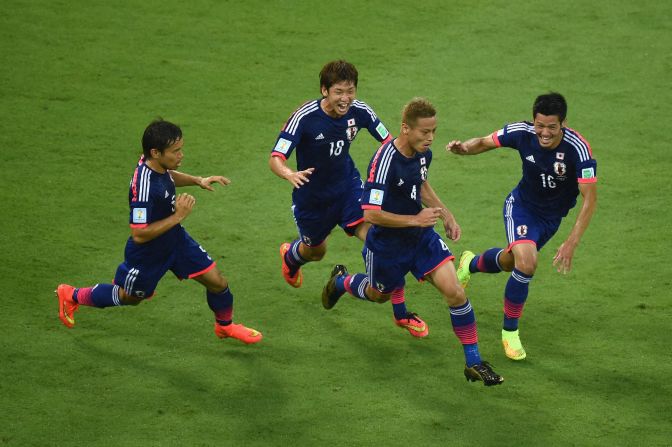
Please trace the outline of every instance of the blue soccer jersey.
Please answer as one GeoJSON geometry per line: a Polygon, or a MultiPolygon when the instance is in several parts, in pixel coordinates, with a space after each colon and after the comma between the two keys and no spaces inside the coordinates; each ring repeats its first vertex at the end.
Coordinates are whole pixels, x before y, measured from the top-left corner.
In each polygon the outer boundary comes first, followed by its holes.
{"type": "Polygon", "coordinates": [[[596,160],[592,158],[591,146],[575,129],[563,128],[563,137],[559,145],[554,149],[544,149],[540,145],[532,123],[526,122],[518,122],[507,125],[492,134],[493,140],[498,147],[508,147],[518,150],[522,163],[522,178],[512,193],[514,197],[519,198],[525,206],[542,215],[552,218],[566,216],[570,209],[574,207],[579,193],[578,183],[592,183],[597,181],[596,160]]]}
{"type": "MultiPolygon", "coordinates": [[[[154,171],[145,164],[144,157],[139,161],[132,178],[129,190],[130,224],[131,228],[143,228],[154,222],[167,218],[175,212],[175,200],[176,194],[174,181],[168,171],[162,174],[154,171]]],[[[128,247],[139,251],[146,255],[159,255],[168,253],[174,248],[179,235],[183,227],[179,223],[163,234],[143,244],[136,244],[130,237],[128,247]]]]}
{"type": "Polygon", "coordinates": [[[320,106],[321,99],[306,102],[292,114],[284,126],[272,151],[272,155],[287,159],[296,149],[297,170],[316,169],[309,177],[310,181],[298,189],[294,189],[293,196],[294,203],[302,207],[323,206],[326,201],[333,201],[345,190],[349,189],[353,178],[359,178],[359,174],[349,153],[349,147],[361,128],[366,128],[373,137],[382,142],[389,138],[389,133],[372,109],[362,101],[355,100],[346,115],[339,118],[334,118],[326,114],[320,106]]]}
{"type": "MultiPolygon", "coordinates": [[[[423,183],[427,180],[428,169],[432,159],[432,154],[431,150],[421,153],[416,153],[411,159],[405,156],[394,146],[394,140],[382,145],[374,155],[368,167],[368,173],[361,201],[363,209],[377,209],[400,215],[417,215],[422,209],[421,188],[423,183]]],[[[375,251],[389,251],[415,244],[420,238],[424,230],[432,230],[418,227],[404,228],[392,228],[373,225],[368,233],[367,244],[375,251]]]]}

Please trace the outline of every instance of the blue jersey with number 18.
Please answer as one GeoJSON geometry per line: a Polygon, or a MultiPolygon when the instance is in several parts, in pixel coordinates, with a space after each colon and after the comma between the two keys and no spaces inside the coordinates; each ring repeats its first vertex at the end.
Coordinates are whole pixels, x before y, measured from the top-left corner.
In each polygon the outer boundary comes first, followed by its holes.
{"type": "Polygon", "coordinates": [[[309,177],[310,181],[298,189],[294,189],[293,196],[294,203],[302,207],[321,206],[339,197],[343,191],[350,189],[352,178],[359,178],[359,174],[349,153],[350,146],[361,128],[366,128],[373,137],[382,142],[389,138],[389,133],[372,109],[364,102],[355,100],[346,114],[338,119],[325,114],[320,105],[321,99],[306,102],[292,114],[284,126],[277,139],[272,155],[286,159],[296,150],[297,171],[314,168],[314,172],[309,177]]]}
{"type": "Polygon", "coordinates": [[[577,183],[593,183],[597,181],[596,162],[593,158],[590,145],[578,132],[569,128],[562,128],[563,136],[559,145],[553,149],[545,149],[540,146],[533,124],[529,122],[516,122],[505,126],[491,135],[497,147],[508,147],[518,150],[522,163],[522,178],[512,193],[516,197],[527,207],[543,216],[551,218],[564,217],[575,204],[579,192],[577,183]]]}

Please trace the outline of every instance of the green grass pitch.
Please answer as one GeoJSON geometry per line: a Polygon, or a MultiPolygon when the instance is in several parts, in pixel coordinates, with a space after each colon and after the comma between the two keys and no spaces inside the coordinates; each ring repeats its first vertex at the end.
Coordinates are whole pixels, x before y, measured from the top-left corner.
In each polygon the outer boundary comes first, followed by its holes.
{"type": "MultiPolygon", "coordinates": [[[[421,445],[497,446],[502,445],[669,445],[672,441],[670,258],[671,235],[669,138],[672,4],[660,1],[524,2],[288,1],[6,1],[0,19],[0,134],[2,214],[0,278],[0,446],[421,445]],[[346,58],[360,69],[359,98],[369,103],[395,135],[402,105],[413,96],[427,96],[439,109],[439,126],[429,180],[463,226],[463,240],[449,244],[457,256],[463,249],[482,250],[505,242],[500,210],[505,196],[520,178],[520,163],[515,153],[503,151],[461,159],[442,150],[449,140],[485,135],[507,122],[528,118],[535,95],[560,90],[569,100],[569,124],[589,139],[598,162],[598,210],[576,253],[573,272],[563,277],[551,268],[552,257],[574,222],[576,209],[542,253],[520,328],[529,359],[517,364],[505,359],[499,342],[504,275],[477,275],[468,291],[478,318],[481,352],[507,380],[494,389],[464,382],[462,350],[451,329],[448,309],[431,286],[408,281],[407,302],[430,325],[430,338],[418,340],[392,325],[390,308],[345,298],[330,312],[322,310],[319,295],[333,263],[346,263],[352,272],[363,270],[359,242],[334,231],[325,261],[305,267],[305,285],[297,291],[284,284],[279,272],[278,245],[296,234],[290,212],[290,186],[270,173],[266,161],[278,131],[291,112],[304,101],[319,96],[318,71],[327,60],[346,58]],[[265,340],[255,347],[217,339],[212,332],[212,316],[200,285],[165,276],[153,299],[136,307],[101,310],[81,308],[73,331],[60,325],[53,290],[60,281],[82,286],[111,281],[127,237],[127,189],[144,127],[157,115],[181,124],[185,135],[184,173],[226,175],[233,183],[212,193],[191,189],[198,202],[184,226],[213,255],[230,282],[236,300],[235,319],[263,331],[265,340]]],[[[351,148],[356,162],[363,171],[377,144],[364,132],[351,148]]]]}

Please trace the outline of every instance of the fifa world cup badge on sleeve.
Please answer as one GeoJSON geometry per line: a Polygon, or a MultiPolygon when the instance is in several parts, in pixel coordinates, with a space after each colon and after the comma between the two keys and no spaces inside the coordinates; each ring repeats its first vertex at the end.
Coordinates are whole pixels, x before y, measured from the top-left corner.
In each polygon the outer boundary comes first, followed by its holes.
{"type": "Polygon", "coordinates": [[[134,208],[133,211],[133,223],[136,224],[142,224],[147,223],[147,215],[146,208],[134,208]]]}
{"type": "Polygon", "coordinates": [[[582,169],[582,178],[585,179],[593,178],[594,176],[594,170],[591,166],[590,168],[586,168],[582,169]]]}
{"type": "Polygon", "coordinates": [[[291,145],[290,141],[283,138],[279,138],[274,149],[274,151],[279,152],[286,155],[291,145]]]}
{"type": "Polygon", "coordinates": [[[384,193],[382,190],[376,189],[371,189],[370,194],[369,203],[377,205],[382,205],[384,193]]]}
{"type": "Polygon", "coordinates": [[[377,125],[376,130],[382,139],[386,139],[389,134],[388,130],[386,128],[383,124],[382,122],[377,125]]]}

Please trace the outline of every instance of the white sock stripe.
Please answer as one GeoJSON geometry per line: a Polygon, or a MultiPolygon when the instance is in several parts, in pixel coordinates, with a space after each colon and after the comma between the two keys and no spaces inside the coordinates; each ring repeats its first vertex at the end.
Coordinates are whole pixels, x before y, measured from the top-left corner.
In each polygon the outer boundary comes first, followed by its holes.
{"type": "Polygon", "coordinates": [[[113,302],[116,306],[120,306],[121,304],[119,298],[119,286],[114,286],[112,290],[112,298],[113,302]]]}
{"type": "Polygon", "coordinates": [[[364,297],[366,288],[369,282],[368,278],[364,278],[360,284],[358,288],[359,295],[362,297],[364,297]]]}
{"type": "Polygon", "coordinates": [[[495,257],[495,260],[497,267],[501,270],[499,271],[503,270],[499,262],[499,257],[504,250],[504,248],[497,253],[495,257]]]}
{"type": "Polygon", "coordinates": [[[512,271],[511,274],[512,277],[517,281],[525,284],[530,282],[532,278],[528,278],[523,276],[519,274],[514,271],[512,271]]]}
{"type": "Polygon", "coordinates": [[[471,312],[472,312],[472,308],[471,304],[468,300],[466,306],[461,308],[457,308],[449,307],[450,313],[453,315],[465,315],[471,312]]]}

